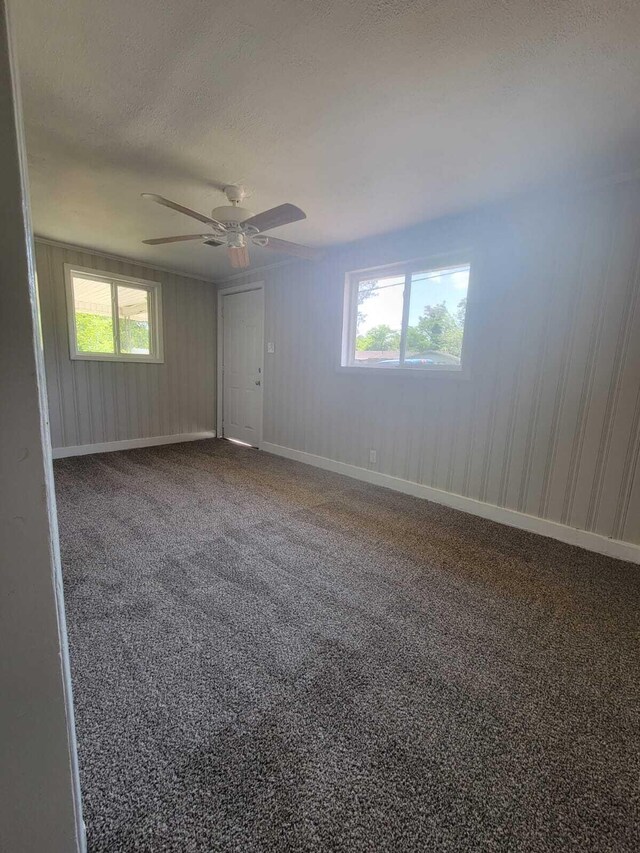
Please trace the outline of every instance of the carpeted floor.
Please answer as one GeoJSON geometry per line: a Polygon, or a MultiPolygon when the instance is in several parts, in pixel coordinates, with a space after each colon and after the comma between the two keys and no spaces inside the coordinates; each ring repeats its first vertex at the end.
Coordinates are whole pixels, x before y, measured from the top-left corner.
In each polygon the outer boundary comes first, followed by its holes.
{"type": "Polygon", "coordinates": [[[637,851],[640,847],[640,746],[638,642],[640,568],[300,464],[215,440],[57,461],[55,467],[84,803],[90,853],[230,851],[394,851],[637,851]]]}

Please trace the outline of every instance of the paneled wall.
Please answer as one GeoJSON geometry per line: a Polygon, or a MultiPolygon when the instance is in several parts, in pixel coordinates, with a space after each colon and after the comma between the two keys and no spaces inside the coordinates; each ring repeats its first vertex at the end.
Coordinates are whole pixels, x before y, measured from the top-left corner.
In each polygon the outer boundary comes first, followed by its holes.
{"type": "Polygon", "coordinates": [[[36,241],[36,258],[52,443],[55,448],[139,438],[203,432],[215,429],[216,336],[216,291],[212,284],[87,252],[36,241]],[[128,363],[70,360],[64,274],[64,263],[71,263],[99,270],[162,282],[162,293],[165,361],[161,364],[128,363]]]}
{"type": "Polygon", "coordinates": [[[640,248],[640,188],[635,181],[563,199],[551,196],[433,222],[408,231],[343,246],[318,265],[295,263],[248,275],[245,279],[266,281],[266,340],[275,342],[275,353],[265,355],[265,441],[367,468],[370,448],[377,449],[377,471],[633,543],[640,543],[640,313],[638,267],[640,248]],[[470,379],[399,377],[385,374],[351,375],[338,370],[345,271],[466,248],[474,253],[468,312],[470,379]]]}

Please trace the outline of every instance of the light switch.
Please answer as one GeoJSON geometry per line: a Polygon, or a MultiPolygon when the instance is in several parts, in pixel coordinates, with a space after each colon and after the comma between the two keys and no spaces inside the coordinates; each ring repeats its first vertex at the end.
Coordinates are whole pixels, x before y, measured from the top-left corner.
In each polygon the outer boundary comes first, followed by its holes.
{"type": "Polygon", "coordinates": [[[267,345],[267,353],[271,354],[275,353],[275,344],[272,342],[268,342],[267,345]]]}

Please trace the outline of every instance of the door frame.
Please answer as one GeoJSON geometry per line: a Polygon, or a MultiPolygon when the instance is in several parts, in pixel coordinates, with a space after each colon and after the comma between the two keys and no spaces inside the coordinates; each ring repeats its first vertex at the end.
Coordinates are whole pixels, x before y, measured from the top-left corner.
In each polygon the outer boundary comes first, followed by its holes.
{"type": "Polygon", "coordinates": [[[36,277],[24,131],[14,36],[6,1],[0,0],[0,178],[6,202],[0,215],[0,280],[13,283],[0,291],[0,315],[11,318],[2,341],[0,378],[6,415],[0,426],[2,449],[0,488],[0,519],[3,549],[0,558],[3,586],[0,604],[0,643],[6,651],[2,669],[2,735],[8,735],[0,771],[1,809],[0,846],[4,849],[86,852],[86,842],[78,767],[57,518],[43,350],[38,318],[36,277]]]}
{"type": "Polygon", "coordinates": [[[223,352],[224,330],[223,303],[224,297],[242,292],[258,290],[263,292],[263,305],[262,326],[263,330],[262,353],[262,391],[260,413],[260,441],[256,449],[261,450],[263,444],[264,402],[265,389],[264,350],[265,293],[264,280],[249,282],[243,284],[219,288],[217,292],[217,359],[216,372],[217,376],[216,399],[217,416],[216,421],[216,434],[219,438],[223,438],[223,390],[224,386],[223,367],[223,352]]]}

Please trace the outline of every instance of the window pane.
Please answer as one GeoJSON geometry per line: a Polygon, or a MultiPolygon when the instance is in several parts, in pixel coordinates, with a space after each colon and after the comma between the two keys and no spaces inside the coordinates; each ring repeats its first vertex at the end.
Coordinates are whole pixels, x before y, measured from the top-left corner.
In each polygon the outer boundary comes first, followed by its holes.
{"type": "Polygon", "coordinates": [[[115,353],[112,308],[111,286],[110,282],[87,279],[74,275],[73,280],[74,312],[77,348],[78,352],[89,353],[115,353]]]}
{"type": "Polygon", "coordinates": [[[469,275],[469,265],[447,269],[433,270],[415,273],[411,276],[411,290],[404,366],[408,367],[423,368],[460,365],[469,275]]]}
{"type": "Polygon", "coordinates": [[[149,324],[149,292],[145,289],[118,285],[117,289],[118,301],[118,315],[120,342],[120,352],[127,354],[151,354],[150,343],[151,339],[149,324]]]}
{"type": "Polygon", "coordinates": [[[400,333],[402,321],[403,307],[404,275],[382,277],[359,282],[357,297],[357,321],[354,360],[354,364],[361,366],[395,367],[399,366],[400,346],[400,333]]]}

